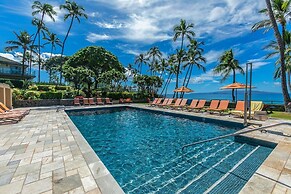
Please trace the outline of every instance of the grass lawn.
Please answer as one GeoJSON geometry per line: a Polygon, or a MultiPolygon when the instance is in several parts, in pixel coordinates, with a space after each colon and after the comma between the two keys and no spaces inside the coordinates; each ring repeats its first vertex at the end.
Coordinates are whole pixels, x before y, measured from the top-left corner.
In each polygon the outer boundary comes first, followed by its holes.
{"type": "Polygon", "coordinates": [[[281,112],[273,111],[273,113],[269,115],[270,117],[283,119],[290,120],[291,120],[291,113],[281,112]]]}

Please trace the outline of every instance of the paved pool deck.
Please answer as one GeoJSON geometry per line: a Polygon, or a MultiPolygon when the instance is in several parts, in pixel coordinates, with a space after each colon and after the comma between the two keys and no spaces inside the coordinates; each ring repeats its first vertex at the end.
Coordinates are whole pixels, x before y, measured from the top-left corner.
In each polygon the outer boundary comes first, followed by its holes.
{"type": "MultiPolygon", "coordinates": [[[[58,112],[56,107],[31,110],[29,114],[23,120],[16,124],[0,126],[0,193],[91,193],[124,193],[118,184],[69,118],[62,108],[58,109],[58,112]]],[[[251,178],[241,191],[241,193],[291,193],[291,136],[291,126],[287,124],[269,128],[267,133],[263,133],[256,131],[242,135],[246,138],[254,138],[262,141],[275,143],[277,145],[269,156],[251,178]]],[[[234,121],[242,123],[242,119],[205,113],[195,113],[183,111],[169,110],[161,109],[167,112],[173,112],[177,114],[192,115],[199,117],[210,118],[228,121],[234,121]]],[[[264,122],[256,121],[252,124],[259,124],[265,126],[286,121],[270,119],[264,122]]],[[[130,106],[149,109],[160,110],[159,108],[153,108],[138,104],[131,104],[130,106]]],[[[246,130],[258,127],[257,125],[250,125],[246,130]]],[[[96,106],[92,107],[77,107],[85,109],[96,108],[96,106]]],[[[68,107],[67,109],[76,109],[76,107],[68,107]]]]}

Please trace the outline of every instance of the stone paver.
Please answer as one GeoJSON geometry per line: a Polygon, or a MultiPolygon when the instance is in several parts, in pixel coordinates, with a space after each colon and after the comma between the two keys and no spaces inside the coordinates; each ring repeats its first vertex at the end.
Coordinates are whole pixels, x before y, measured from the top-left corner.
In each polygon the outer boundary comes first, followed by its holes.
{"type": "MultiPolygon", "coordinates": [[[[92,165],[100,160],[64,111],[56,112],[55,108],[50,110],[31,110],[29,114],[20,122],[16,124],[0,126],[0,193],[44,193],[101,193],[100,188],[108,182],[98,184],[96,177],[96,172],[92,170],[92,165]]],[[[113,186],[112,192],[109,190],[103,193],[124,193],[112,176],[109,181],[113,186]]],[[[106,169],[107,174],[102,174],[97,177],[102,179],[102,175],[107,179],[108,170],[101,162],[98,168],[106,169]]]]}
{"type": "MultiPolygon", "coordinates": [[[[121,188],[72,122],[63,110],[56,112],[56,109],[44,109],[42,110],[32,110],[21,122],[12,125],[0,126],[0,193],[66,193],[70,194],[77,193],[123,193],[121,188]]],[[[279,126],[274,128],[267,129],[277,133],[262,133],[257,131],[243,135],[247,138],[254,138],[267,142],[271,142],[277,145],[273,151],[244,187],[240,193],[291,193],[291,138],[287,135],[291,133],[291,126],[279,126]]],[[[223,116],[214,115],[172,110],[162,110],[177,114],[190,115],[203,118],[211,118],[242,123],[242,119],[223,116]]],[[[276,123],[276,120],[269,120],[265,122],[256,121],[255,124],[261,124],[266,125],[276,123]]],[[[130,105],[135,107],[151,109],[142,105],[130,105]]],[[[251,125],[248,129],[256,127],[251,125]]]]}

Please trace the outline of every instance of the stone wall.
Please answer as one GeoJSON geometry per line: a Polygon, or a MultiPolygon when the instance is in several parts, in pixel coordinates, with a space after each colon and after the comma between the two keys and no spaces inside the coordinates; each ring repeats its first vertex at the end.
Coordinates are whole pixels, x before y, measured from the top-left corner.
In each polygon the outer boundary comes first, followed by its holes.
{"type": "Polygon", "coordinates": [[[13,102],[13,106],[14,108],[27,107],[33,107],[50,106],[54,106],[58,105],[71,106],[73,105],[73,99],[39,99],[37,100],[16,100],[13,102]]]}

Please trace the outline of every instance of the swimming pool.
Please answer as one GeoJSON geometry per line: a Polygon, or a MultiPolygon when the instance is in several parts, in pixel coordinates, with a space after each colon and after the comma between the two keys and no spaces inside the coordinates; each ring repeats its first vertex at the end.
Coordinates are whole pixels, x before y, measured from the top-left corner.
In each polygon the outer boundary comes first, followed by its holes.
{"type": "Polygon", "coordinates": [[[195,121],[195,116],[193,119],[185,118],[164,114],[157,112],[152,112],[130,108],[111,108],[109,109],[100,109],[76,111],[67,111],[69,116],[85,138],[126,193],[238,193],[251,176],[270,153],[273,149],[261,146],[255,146],[244,143],[235,142],[233,138],[229,138],[198,145],[190,148],[182,152],[181,147],[186,144],[196,141],[213,137],[232,133],[240,128],[236,125],[230,126],[230,123],[222,123],[215,124],[195,121]]]}

